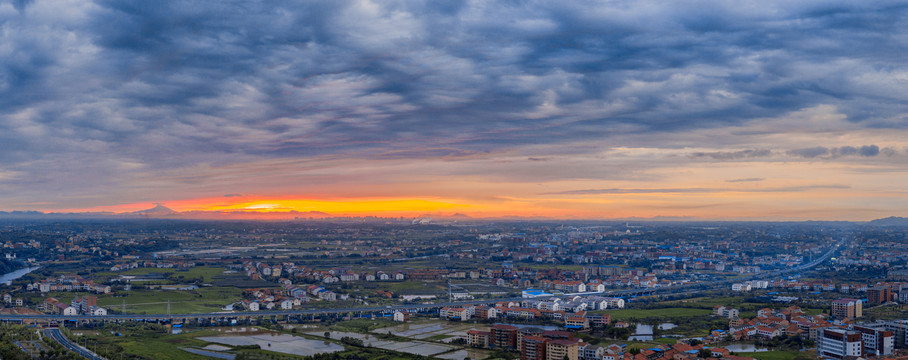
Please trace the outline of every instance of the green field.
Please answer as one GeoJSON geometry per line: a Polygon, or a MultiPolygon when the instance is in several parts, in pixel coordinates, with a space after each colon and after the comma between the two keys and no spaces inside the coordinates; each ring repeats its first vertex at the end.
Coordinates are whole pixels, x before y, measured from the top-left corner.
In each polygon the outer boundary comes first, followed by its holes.
{"type": "Polygon", "coordinates": [[[195,346],[203,347],[208,343],[190,338],[174,336],[160,337],[154,337],[144,336],[125,339],[117,344],[123,348],[126,353],[142,356],[146,358],[166,360],[173,359],[211,359],[208,357],[194,354],[181,350],[180,347],[195,346]]]}
{"type": "Polygon", "coordinates": [[[583,265],[573,265],[555,264],[533,263],[514,263],[515,268],[543,269],[557,269],[569,271],[583,271],[583,265]]]}
{"type": "Polygon", "coordinates": [[[667,320],[687,318],[698,317],[708,317],[712,312],[712,310],[692,308],[679,308],[641,309],[628,309],[614,310],[596,311],[598,312],[611,314],[612,321],[630,321],[646,319],[661,320],[667,320]]]}
{"type": "Polygon", "coordinates": [[[209,359],[208,357],[192,354],[179,349],[179,347],[196,346],[205,346],[209,343],[192,338],[196,336],[205,336],[218,335],[215,331],[207,330],[197,331],[190,334],[168,335],[166,327],[154,324],[129,323],[131,324],[108,324],[96,331],[67,330],[69,338],[75,342],[82,342],[87,338],[87,344],[101,355],[110,358],[120,358],[125,354],[137,355],[149,359],[160,359],[164,360],[175,359],[188,359],[197,360],[209,359]],[[86,336],[73,336],[72,332],[84,333],[86,336]],[[117,336],[112,333],[121,333],[123,336],[117,336]]]}
{"type": "Polygon", "coordinates": [[[679,339],[673,338],[657,338],[652,341],[656,343],[672,345],[677,343],[679,339]]]}
{"type": "Polygon", "coordinates": [[[908,316],[908,305],[888,304],[864,309],[863,312],[863,317],[867,319],[871,319],[875,320],[879,319],[886,320],[900,319],[908,316]]]}
{"type": "Polygon", "coordinates": [[[170,313],[218,312],[222,307],[238,300],[242,294],[242,289],[230,287],[204,287],[196,290],[183,291],[179,290],[139,290],[129,291],[127,296],[103,295],[98,297],[98,305],[120,312],[124,298],[126,301],[126,313],[167,313],[167,302],[170,301],[170,313]]]}
{"type": "Polygon", "coordinates": [[[203,282],[208,283],[214,281],[214,277],[222,274],[225,269],[218,267],[199,266],[188,269],[166,268],[139,268],[116,272],[99,272],[92,275],[96,280],[102,282],[110,278],[115,278],[121,275],[136,275],[159,274],[172,274],[168,279],[174,282],[189,281],[201,278],[203,282]]]}
{"type": "Polygon", "coordinates": [[[794,351],[767,351],[765,352],[745,352],[737,353],[738,356],[748,357],[752,357],[761,360],[791,360],[798,356],[801,353],[794,351]]]}

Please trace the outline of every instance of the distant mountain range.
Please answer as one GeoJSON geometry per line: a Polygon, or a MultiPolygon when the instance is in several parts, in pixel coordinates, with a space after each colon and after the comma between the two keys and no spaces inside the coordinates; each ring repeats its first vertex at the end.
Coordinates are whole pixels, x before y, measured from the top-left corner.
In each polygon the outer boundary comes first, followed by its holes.
{"type": "MultiPolygon", "coordinates": [[[[35,219],[174,219],[197,220],[295,220],[318,219],[396,219],[403,220],[403,218],[394,216],[381,217],[377,216],[342,214],[333,214],[317,211],[300,212],[296,211],[268,212],[239,210],[223,211],[176,211],[162,204],[155,204],[153,208],[131,212],[116,213],[112,212],[72,212],[66,213],[52,212],[48,213],[37,211],[0,211],[0,219],[19,219],[24,220],[35,219]]],[[[427,213],[413,217],[407,217],[408,221],[412,220],[413,224],[441,224],[474,221],[535,221],[572,220],[540,217],[512,217],[476,218],[460,213],[427,213]]],[[[638,217],[615,219],[601,219],[601,221],[676,222],[710,222],[711,220],[693,217],[669,217],[658,216],[649,218],[638,217]]],[[[805,221],[809,223],[844,223],[865,224],[875,226],[908,226],[908,218],[894,216],[865,222],[827,221],[805,221]]],[[[573,219],[581,221],[597,221],[594,219],[573,219]]],[[[736,222],[741,220],[730,220],[736,222]]]]}
{"type": "Polygon", "coordinates": [[[908,226],[908,218],[900,217],[896,217],[892,216],[894,217],[889,217],[870,221],[866,224],[877,226],[908,226]]]}

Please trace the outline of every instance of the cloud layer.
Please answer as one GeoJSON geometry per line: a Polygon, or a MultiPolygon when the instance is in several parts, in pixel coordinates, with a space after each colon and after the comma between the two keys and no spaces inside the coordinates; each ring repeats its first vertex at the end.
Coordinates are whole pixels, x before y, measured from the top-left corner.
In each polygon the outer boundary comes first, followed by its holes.
{"type": "MultiPolygon", "coordinates": [[[[832,1],[616,1],[585,3],[486,1],[309,1],[298,4],[279,1],[135,1],[19,0],[0,3],[0,196],[0,209],[83,208],[134,202],[282,192],[309,195],[330,191],[343,195],[365,195],[339,185],[371,188],[375,196],[407,196],[388,184],[401,183],[419,190],[408,195],[468,197],[468,191],[428,186],[455,177],[473,181],[547,182],[550,191],[479,195],[523,196],[571,191],[574,181],[650,181],[653,189],[679,188],[666,173],[736,162],[822,162],[862,174],[905,166],[908,68],[901,51],[908,43],[908,4],[896,1],[862,2],[832,1]]],[[[717,182],[747,182],[785,178],[781,172],[763,174],[735,173],[712,174],[717,182]]],[[[803,175],[803,184],[775,183],[764,186],[786,188],[826,182],[803,175]]],[[[639,188],[616,183],[602,183],[594,189],[639,188]]],[[[892,182],[879,179],[852,179],[865,184],[892,182]]],[[[720,183],[695,188],[716,189],[720,183]]]]}

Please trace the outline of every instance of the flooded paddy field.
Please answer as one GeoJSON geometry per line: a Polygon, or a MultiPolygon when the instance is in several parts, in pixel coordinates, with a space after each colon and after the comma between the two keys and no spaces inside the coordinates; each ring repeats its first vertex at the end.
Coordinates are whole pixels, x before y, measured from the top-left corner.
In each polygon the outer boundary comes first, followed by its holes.
{"type": "Polygon", "coordinates": [[[463,323],[439,321],[431,321],[433,322],[413,323],[402,324],[394,327],[376,329],[371,332],[376,333],[385,334],[389,332],[394,335],[422,340],[425,339],[439,339],[444,342],[450,342],[456,339],[461,338],[466,339],[467,331],[473,329],[484,330],[488,331],[488,326],[478,326],[467,323],[463,323]]]}
{"type": "Polygon", "coordinates": [[[323,341],[306,339],[301,337],[283,334],[269,333],[262,334],[203,337],[196,338],[204,341],[232,346],[259,345],[261,349],[270,351],[307,356],[322,353],[330,353],[343,351],[344,347],[334,343],[323,341]]]}
{"type": "MultiPolygon", "coordinates": [[[[416,340],[412,341],[396,341],[380,339],[374,335],[349,332],[338,332],[334,331],[330,333],[331,339],[339,340],[344,337],[349,337],[362,340],[365,346],[425,356],[434,356],[460,349],[460,347],[416,340]]],[[[319,336],[323,336],[325,333],[313,332],[308,335],[319,336]]]]}

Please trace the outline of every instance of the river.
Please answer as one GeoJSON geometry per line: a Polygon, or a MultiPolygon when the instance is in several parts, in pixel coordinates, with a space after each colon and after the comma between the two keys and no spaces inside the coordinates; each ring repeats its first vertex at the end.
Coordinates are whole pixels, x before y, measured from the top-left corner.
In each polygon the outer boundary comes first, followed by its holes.
{"type": "MultiPolygon", "coordinates": [[[[654,340],[653,325],[641,324],[636,324],[636,330],[634,334],[630,336],[628,340],[635,341],[650,341],[654,340]]],[[[658,329],[663,330],[669,330],[677,327],[677,325],[670,323],[662,323],[658,325],[658,329]]]]}
{"type": "Polygon", "coordinates": [[[17,279],[33,271],[38,269],[40,267],[28,267],[11,272],[0,276],[0,284],[10,285],[12,281],[17,279]]]}

